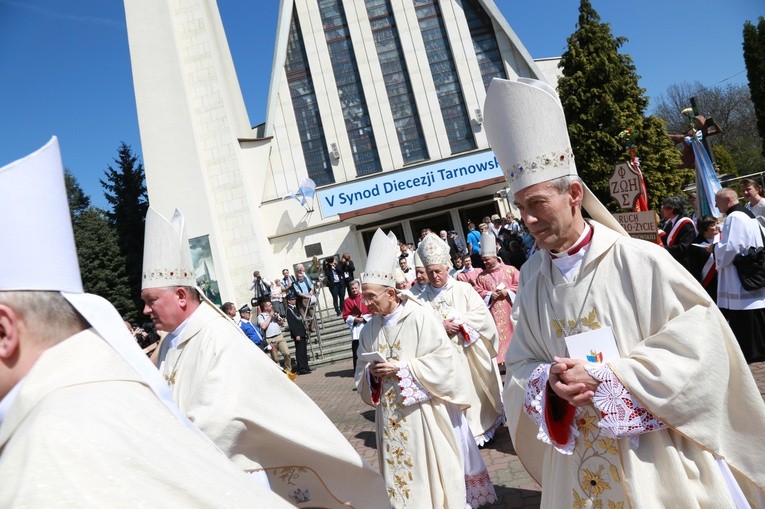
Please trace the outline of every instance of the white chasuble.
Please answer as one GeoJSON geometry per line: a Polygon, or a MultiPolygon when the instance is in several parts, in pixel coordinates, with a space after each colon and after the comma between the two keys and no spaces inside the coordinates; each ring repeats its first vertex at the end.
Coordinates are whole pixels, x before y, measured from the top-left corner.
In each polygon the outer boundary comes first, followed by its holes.
{"type": "Polygon", "coordinates": [[[442,320],[455,319],[455,323],[461,323],[468,336],[472,336],[476,339],[468,344],[461,332],[453,335],[449,338],[456,347],[457,352],[465,358],[470,370],[470,406],[465,412],[469,425],[478,445],[482,445],[493,438],[495,431],[505,420],[502,404],[501,381],[496,360],[499,338],[494,320],[481,297],[469,283],[454,280],[450,278],[445,286],[439,290],[428,285],[418,298],[422,301],[430,304],[442,320]]]}
{"type": "Polygon", "coordinates": [[[235,324],[208,305],[203,303],[191,316],[176,349],[170,349],[163,364],[163,376],[172,383],[172,392],[181,410],[240,468],[247,472],[266,471],[272,489],[298,507],[332,507],[381,508],[388,505],[381,476],[365,462],[315,403],[277,367],[275,363],[249,340],[235,324]]]}
{"type": "Polygon", "coordinates": [[[593,221],[594,235],[578,274],[567,282],[552,264],[549,253],[541,250],[523,266],[517,299],[518,321],[506,360],[508,376],[504,392],[509,427],[521,461],[543,487],[542,508],[625,507],[637,508],[680,507],[731,508],[735,506],[716,459],[723,459],[753,507],[763,507],[765,490],[765,405],[733,335],[719,311],[699,283],[663,249],[648,242],[623,237],[593,221]],[[647,427],[652,430],[633,437],[610,438],[601,427],[601,407],[587,406],[579,410],[572,425],[570,449],[552,446],[545,430],[530,419],[540,401],[523,403],[540,370],[548,369],[554,356],[568,357],[564,336],[610,326],[621,357],[606,364],[637,404],[642,406],[659,425],[647,427]]]}
{"type": "MultiPolygon", "coordinates": [[[[465,456],[455,424],[462,419],[460,413],[469,400],[467,368],[461,356],[455,354],[455,347],[447,338],[441,323],[431,309],[411,300],[404,300],[398,321],[392,325],[383,326],[383,316],[375,315],[362,331],[358,353],[376,352],[405,364],[396,377],[384,377],[378,390],[379,398],[374,398],[367,363],[360,360],[356,375],[357,387],[362,399],[376,409],[376,429],[378,458],[392,508],[466,508],[466,485],[465,456]]],[[[494,493],[488,475],[479,455],[481,482],[494,493]]]]}

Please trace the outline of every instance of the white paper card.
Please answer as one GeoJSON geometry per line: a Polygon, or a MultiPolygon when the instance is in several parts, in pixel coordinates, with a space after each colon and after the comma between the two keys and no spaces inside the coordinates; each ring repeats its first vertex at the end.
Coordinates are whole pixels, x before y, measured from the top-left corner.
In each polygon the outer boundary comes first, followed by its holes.
{"type": "Polygon", "coordinates": [[[565,340],[568,350],[570,358],[579,359],[596,364],[609,362],[616,359],[620,358],[619,353],[611,327],[603,327],[601,328],[566,337],[565,340]]]}
{"type": "Polygon", "coordinates": [[[359,354],[359,356],[363,361],[372,363],[379,362],[387,362],[387,359],[379,352],[367,352],[359,354]]]}

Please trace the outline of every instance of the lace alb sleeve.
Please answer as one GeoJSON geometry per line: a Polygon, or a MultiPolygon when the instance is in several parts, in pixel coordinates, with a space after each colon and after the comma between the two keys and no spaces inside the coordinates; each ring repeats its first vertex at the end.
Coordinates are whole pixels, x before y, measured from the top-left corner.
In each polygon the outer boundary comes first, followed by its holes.
{"type": "Polygon", "coordinates": [[[572,454],[575,443],[575,439],[579,436],[579,432],[575,425],[575,420],[571,425],[569,430],[567,443],[563,445],[557,444],[551,439],[545,417],[547,398],[546,396],[549,376],[550,364],[540,364],[532,373],[527,383],[524,398],[524,403],[523,407],[524,411],[538,427],[537,439],[545,443],[553,446],[558,452],[568,455],[572,454]]]}
{"type": "Polygon", "coordinates": [[[600,365],[589,364],[584,367],[590,375],[600,382],[595,392],[593,403],[602,415],[597,425],[608,437],[619,438],[629,437],[632,445],[636,447],[639,443],[638,436],[641,434],[662,429],[666,426],[636,400],[622,384],[608,366],[604,364],[600,365]]]}

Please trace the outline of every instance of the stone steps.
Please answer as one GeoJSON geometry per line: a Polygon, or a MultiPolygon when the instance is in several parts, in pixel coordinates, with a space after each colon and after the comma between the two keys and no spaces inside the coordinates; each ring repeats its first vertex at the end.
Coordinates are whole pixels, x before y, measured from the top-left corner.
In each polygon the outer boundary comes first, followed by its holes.
{"type": "MultiPolygon", "coordinates": [[[[352,358],[350,330],[341,316],[337,316],[332,312],[317,312],[318,332],[310,335],[308,348],[309,364],[312,368],[325,365],[352,358]],[[319,337],[321,341],[321,349],[319,345],[319,337]]],[[[287,341],[293,361],[293,366],[295,365],[294,358],[294,343],[289,337],[289,330],[285,327],[283,331],[284,336],[287,341]]]]}

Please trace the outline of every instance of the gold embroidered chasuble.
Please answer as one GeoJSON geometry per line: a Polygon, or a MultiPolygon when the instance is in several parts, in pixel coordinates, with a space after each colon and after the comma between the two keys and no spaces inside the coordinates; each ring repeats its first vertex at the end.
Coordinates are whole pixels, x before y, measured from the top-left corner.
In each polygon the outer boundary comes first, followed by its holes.
{"type": "Polygon", "coordinates": [[[236,464],[244,471],[266,470],[272,490],[299,507],[338,507],[347,501],[353,508],[388,507],[382,478],[360,456],[315,403],[277,367],[275,363],[259,349],[255,347],[236,325],[207,304],[202,304],[191,316],[177,348],[168,351],[164,364],[159,360],[166,378],[173,381],[172,392],[181,410],[236,464]]]}
{"type": "Polygon", "coordinates": [[[765,505],[765,406],[730,328],[701,286],[663,249],[647,242],[623,237],[593,221],[594,232],[591,245],[574,280],[566,282],[545,251],[538,252],[522,268],[516,306],[518,321],[506,359],[508,375],[504,392],[508,424],[520,459],[543,487],[542,507],[556,508],[613,507],[651,508],[662,507],[734,507],[715,457],[723,457],[753,508],[765,505]],[[601,414],[591,405],[575,418],[579,433],[572,455],[562,454],[536,438],[538,430],[522,409],[528,378],[540,364],[552,362],[553,356],[568,356],[563,336],[568,329],[590,330],[611,326],[621,358],[607,364],[632,396],[668,428],[639,435],[637,447],[627,438],[608,439],[597,426],[601,414]]]}
{"type": "Polygon", "coordinates": [[[384,478],[392,507],[413,509],[450,508],[464,508],[466,500],[464,463],[460,445],[455,436],[453,421],[461,417],[460,412],[468,403],[469,397],[466,388],[469,384],[467,370],[462,358],[455,354],[456,347],[449,341],[440,322],[432,310],[406,298],[403,302],[402,316],[395,325],[383,326],[383,316],[375,315],[362,329],[358,353],[379,352],[385,357],[407,362],[416,379],[433,397],[406,407],[397,377],[383,378],[379,405],[372,400],[366,368],[368,363],[360,361],[357,366],[356,381],[358,392],[365,402],[375,407],[375,420],[379,466],[384,478]]]}
{"type": "Polygon", "coordinates": [[[491,439],[496,429],[504,420],[502,402],[501,381],[496,360],[499,338],[496,325],[487,307],[480,296],[470,284],[449,278],[449,282],[438,292],[428,284],[424,291],[418,295],[418,299],[431,305],[441,319],[456,317],[477,332],[480,337],[475,343],[465,348],[459,333],[448,337],[457,347],[457,351],[465,358],[470,370],[471,383],[469,388],[470,398],[470,407],[464,412],[471,430],[479,445],[491,439]]]}

